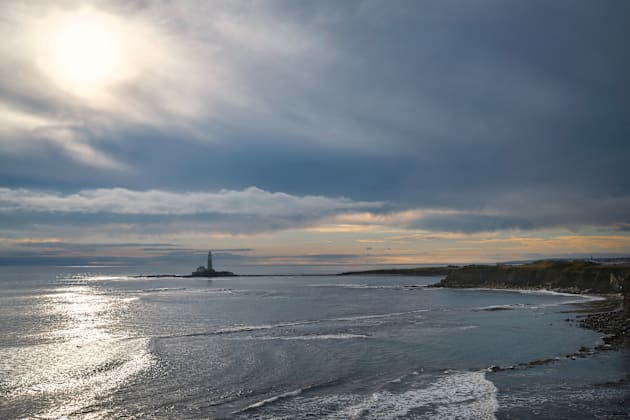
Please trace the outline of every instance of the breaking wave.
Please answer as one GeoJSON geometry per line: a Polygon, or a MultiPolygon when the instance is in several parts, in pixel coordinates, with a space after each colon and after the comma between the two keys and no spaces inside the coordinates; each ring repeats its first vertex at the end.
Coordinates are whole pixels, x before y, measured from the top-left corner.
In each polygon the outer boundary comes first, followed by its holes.
{"type": "Polygon", "coordinates": [[[316,418],[335,419],[396,419],[403,418],[426,419],[471,419],[488,420],[495,419],[495,413],[498,409],[497,389],[492,382],[486,379],[484,370],[476,372],[449,372],[430,383],[418,382],[418,372],[388,382],[393,388],[403,387],[403,391],[381,390],[368,394],[341,393],[309,396],[308,388],[286,392],[257,402],[240,411],[233,413],[242,418],[249,417],[255,410],[255,418],[268,419],[282,418],[288,414],[293,418],[316,414],[316,418]]]}

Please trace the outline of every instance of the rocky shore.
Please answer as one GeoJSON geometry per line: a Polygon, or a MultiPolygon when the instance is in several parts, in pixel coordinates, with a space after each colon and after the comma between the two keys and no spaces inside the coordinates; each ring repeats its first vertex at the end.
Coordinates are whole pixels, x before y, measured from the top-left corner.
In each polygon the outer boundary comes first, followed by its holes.
{"type": "Polygon", "coordinates": [[[588,315],[579,321],[582,327],[594,330],[605,335],[603,338],[604,345],[600,347],[604,349],[612,347],[626,347],[630,348],[630,314],[620,310],[592,314],[588,315]]]}
{"type": "MultiPolygon", "coordinates": [[[[604,300],[585,303],[582,309],[577,311],[583,313],[577,318],[566,318],[567,322],[577,322],[578,326],[594,330],[605,335],[602,339],[603,343],[593,347],[582,346],[576,351],[563,356],[539,359],[508,366],[491,366],[486,370],[491,373],[513,370],[527,369],[558,362],[564,359],[576,360],[590,356],[600,351],[606,351],[624,348],[630,349],[630,315],[620,308],[621,299],[617,296],[607,295],[604,300]]],[[[625,378],[620,381],[625,382],[625,378]]]]}

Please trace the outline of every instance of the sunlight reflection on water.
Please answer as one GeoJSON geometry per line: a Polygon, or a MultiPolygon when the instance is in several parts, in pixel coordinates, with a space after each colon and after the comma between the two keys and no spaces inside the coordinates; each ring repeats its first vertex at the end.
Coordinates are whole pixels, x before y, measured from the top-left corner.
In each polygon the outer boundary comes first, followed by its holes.
{"type": "Polygon", "coordinates": [[[101,398],[124,384],[128,379],[155,364],[153,356],[148,352],[149,339],[117,328],[117,321],[135,299],[127,297],[123,298],[103,294],[88,286],[72,286],[62,288],[59,293],[49,293],[41,296],[39,304],[33,306],[33,311],[39,311],[37,315],[43,319],[54,319],[54,327],[44,330],[37,339],[43,344],[19,348],[7,347],[0,350],[0,366],[6,375],[2,382],[2,394],[8,398],[21,396],[51,403],[46,407],[42,407],[44,412],[31,414],[49,417],[60,417],[79,412],[84,416],[90,410],[85,408],[95,404],[101,398]]]}

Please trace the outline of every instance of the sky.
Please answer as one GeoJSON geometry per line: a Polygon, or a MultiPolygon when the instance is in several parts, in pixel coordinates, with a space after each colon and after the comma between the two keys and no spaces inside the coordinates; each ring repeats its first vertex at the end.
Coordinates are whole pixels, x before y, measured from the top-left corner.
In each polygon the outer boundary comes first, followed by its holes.
{"type": "Polygon", "coordinates": [[[219,269],[248,264],[418,264],[510,261],[554,257],[622,256],[630,254],[630,110],[630,3],[625,0],[573,0],[315,1],[50,1],[6,0],[0,3],[0,224],[0,264],[204,261],[203,254],[213,248],[219,269]]]}

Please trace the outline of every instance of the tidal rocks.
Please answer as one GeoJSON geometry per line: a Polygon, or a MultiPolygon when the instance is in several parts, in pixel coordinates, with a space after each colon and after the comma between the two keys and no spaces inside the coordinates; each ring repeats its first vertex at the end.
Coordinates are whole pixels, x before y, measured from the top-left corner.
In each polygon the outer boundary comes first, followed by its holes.
{"type": "Polygon", "coordinates": [[[588,328],[607,335],[602,339],[606,345],[615,346],[630,345],[630,318],[629,314],[622,310],[616,311],[597,313],[588,315],[580,321],[580,325],[585,328],[588,328]]]}

